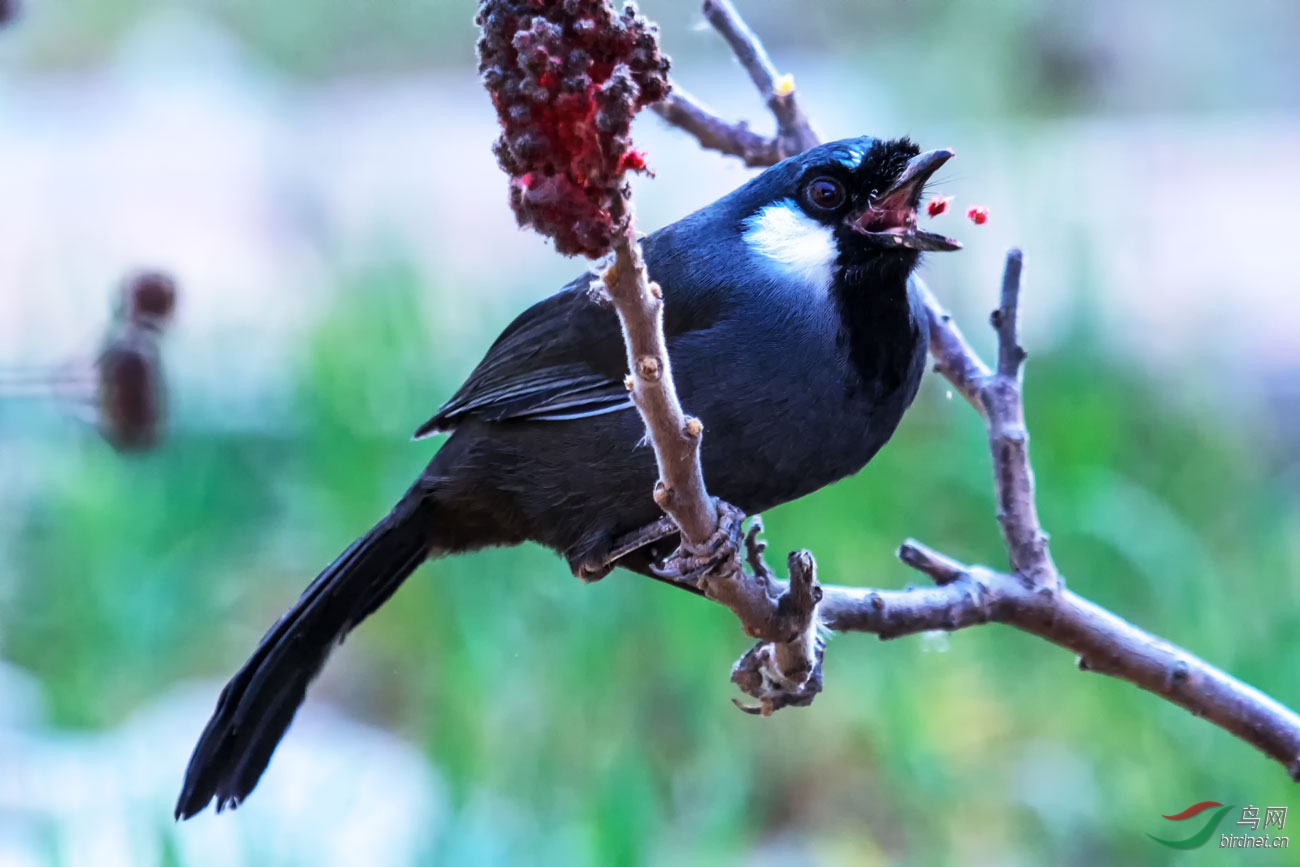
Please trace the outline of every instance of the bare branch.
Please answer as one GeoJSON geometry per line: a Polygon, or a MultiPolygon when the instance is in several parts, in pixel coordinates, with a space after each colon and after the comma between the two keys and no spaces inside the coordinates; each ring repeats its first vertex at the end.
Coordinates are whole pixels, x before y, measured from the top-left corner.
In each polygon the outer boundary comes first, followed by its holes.
{"type": "Polygon", "coordinates": [[[991,320],[999,339],[999,354],[998,375],[1019,381],[1021,367],[1027,355],[1018,342],[1018,317],[1021,276],[1023,268],[1023,253],[1017,249],[1012,249],[1006,257],[1000,305],[994,312],[991,320]]]}
{"type": "Polygon", "coordinates": [[[704,148],[739,157],[750,167],[761,167],[773,165],[781,159],[777,141],[753,132],[745,121],[729,122],[714,113],[688,93],[675,85],[673,91],[665,100],[654,105],[652,109],[669,123],[693,135],[704,148]]]}
{"type": "Polygon", "coordinates": [[[797,101],[792,79],[778,74],[761,42],[744,21],[729,0],[704,0],[703,11],[710,23],[724,39],[748,74],[777,121],[777,139],[782,159],[818,145],[820,140],[797,101]]]}
{"type": "Polygon", "coordinates": [[[1001,304],[991,318],[999,337],[999,371],[984,380],[979,392],[988,426],[998,508],[998,518],[1007,547],[1013,571],[1034,586],[1055,586],[1061,581],[1049,552],[1047,537],[1040,526],[1036,508],[1034,475],[1029,457],[1029,435],[1025,422],[1019,371],[1026,355],[1017,342],[1019,299],[1023,257],[1019,250],[1011,250],[1007,256],[1002,287],[1001,304]]]}
{"type": "Polygon", "coordinates": [[[898,558],[907,565],[927,575],[939,586],[945,586],[961,579],[968,571],[967,567],[927,547],[913,539],[909,539],[902,544],[897,552],[898,558]]]}
{"type": "Polygon", "coordinates": [[[778,74],[761,42],[744,21],[729,0],[704,0],[703,11],[710,23],[724,39],[755,85],[777,122],[777,134],[769,138],[753,132],[746,121],[730,122],[710,110],[674,82],[671,95],[654,106],[654,111],[671,124],[691,134],[704,148],[739,157],[750,167],[766,167],[817,145],[820,140],[798,102],[791,77],[778,74]]]}
{"type": "Polygon", "coordinates": [[[981,386],[993,373],[966,341],[962,333],[951,316],[920,277],[914,274],[911,279],[912,286],[921,297],[928,315],[929,339],[929,351],[935,363],[935,371],[944,376],[965,399],[983,416],[985,411],[980,395],[981,386]]]}
{"type": "Polygon", "coordinates": [[[661,474],[654,491],[655,502],[674,519],[687,540],[701,544],[710,538],[718,526],[717,508],[707,494],[700,465],[699,450],[703,427],[698,419],[685,417],[676,392],[662,327],[663,309],[661,288],[649,280],[633,220],[625,197],[616,198],[615,225],[622,226],[615,242],[615,261],[603,278],[619,317],[628,354],[629,374],[627,384],[635,405],[645,420],[661,474]]]}
{"type": "MultiPolygon", "coordinates": [[[[750,712],[768,714],[782,706],[808,704],[821,688],[820,667],[823,647],[814,630],[818,622],[835,631],[873,633],[884,639],[999,621],[1078,653],[1080,668],[1123,679],[1201,716],[1283,764],[1300,783],[1300,715],[1185,651],[1153,636],[1064,588],[1037,516],[1021,388],[1024,354],[1017,337],[1023,256],[1014,249],[1007,256],[999,307],[991,317],[1000,342],[995,372],[974,352],[949,314],[917,276],[912,284],[927,310],[930,348],[937,369],[987,421],[1000,525],[1013,569],[1010,574],[964,565],[909,539],[898,551],[905,563],[931,577],[939,586],[898,590],[821,586],[811,576],[813,561],[804,551],[790,558],[791,584],[778,581],[762,561],[762,546],[753,527],[745,540],[752,576],[742,571],[735,552],[711,580],[728,582],[727,598],[706,591],[736,612],[747,633],[764,639],[733,668],[733,681],[763,702],[750,712]]],[[[754,136],[745,124],[729,124],[678,90],[676,101],[657,109],[664,118],[694,135],[703,146],[744,158],[748,165],[767,165],[819,142],[796,103],[787,78],[782,83],[762,46],[728,0],[704,0],[705,15],[726,40],[779,120],[775,143],[754,136]]]]}
{"type": "Polygon", "coordinates": [[[901,559],[933,577],[958,575],[941,588],[883,591],[826,587],[820,615],[834,630],[872,632],[886,639],[936,629],[953,630],[987,622],[1000,622],[1038,636],[1079,655],[1079,669],[1105,674],[1131,683],[1176,704],[1247,742],[1286,767],[1293,779],[1300,783],[1300,715],[1188,652],[1154,636],[1064,588],[1031,588],[1017,577],[982,568],[964,566],[910,541],[900,553],[901,559]]]}
{"type": "Polygon", "coordinates": [[[967,570],[943,586],[896,590],[834,586],[824,586],[820,615],[827,628],[837,632],[865,632],[889,639],[937,630],[952,631],[1000,619],[993,610],[993,603],[1006,604],[1006,595],[993,596],[990,591],[988,570],[967,570]]]}

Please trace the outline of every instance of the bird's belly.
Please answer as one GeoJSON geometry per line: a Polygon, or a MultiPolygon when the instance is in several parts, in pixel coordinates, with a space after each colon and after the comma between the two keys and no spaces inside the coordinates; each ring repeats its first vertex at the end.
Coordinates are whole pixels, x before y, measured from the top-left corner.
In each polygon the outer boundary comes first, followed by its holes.
{"type": "MultiPolygon", "coordinates": [[[[737,337],[727,342],[729,352],[692,352],[696,347],[682,347],[678,387],[685,410],[703,420],[702,462],[709,491],[752,514],[801,497],[860,471],[894,432],[916,387],[912,380],[892,389],[879,382],[863,384],[830,331],[813,317],[767,331],[763,339],[737,337]]],[[[905,356],[924,352],[923,348],[899,346],[905,356]]]]}
{"type": "Polygon", "coordinates": [[[716,407],[702,415],[706,424],[701,456],[709,491],[751,513],[766,510],[806,495],[861,470],[894,431],[902,411],[845,399],[843,394],[827,394],[805,388],[803,400],[762,400],[737,407],[716,407]]]}

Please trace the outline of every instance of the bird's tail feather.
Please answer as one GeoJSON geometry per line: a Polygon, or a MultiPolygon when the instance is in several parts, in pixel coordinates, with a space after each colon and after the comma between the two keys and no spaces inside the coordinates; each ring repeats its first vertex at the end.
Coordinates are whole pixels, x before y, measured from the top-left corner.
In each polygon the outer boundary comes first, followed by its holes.
{"type": "Polygon", "coordinates": [[[389,515],[343,553],[311,583],[291,609],[267,632],[248,661],[223,689],[214,712],[194,749],[175,811],[177,818],[188,818],[203,810],[215,796],[218,810],[238,805],[254,788],[328,654],[357,624],[383,604],[430,553],[433,502],[413,490],[389,515]]]}

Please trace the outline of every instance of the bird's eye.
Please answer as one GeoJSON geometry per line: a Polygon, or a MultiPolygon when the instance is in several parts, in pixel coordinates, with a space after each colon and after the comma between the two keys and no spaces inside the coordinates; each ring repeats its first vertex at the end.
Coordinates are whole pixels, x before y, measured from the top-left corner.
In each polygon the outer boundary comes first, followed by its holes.
{"type": "Polygon", "coordinates": [[[805,197],[808,203],[818,210],[833,211],[843,205],[846,199],[846,193],[842,183],[832,178],[823,176],[815,178],[805,185],[805,197]]]}

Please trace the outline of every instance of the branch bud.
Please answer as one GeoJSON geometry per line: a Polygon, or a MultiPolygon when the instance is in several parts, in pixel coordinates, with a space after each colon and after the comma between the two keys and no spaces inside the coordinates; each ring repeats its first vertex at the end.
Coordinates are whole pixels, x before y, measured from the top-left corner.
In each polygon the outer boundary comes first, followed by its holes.
{"type": "Polygon", "coordinates": [[[662,372],[662,367],[658,358],[651,355],[646,355],[638,359],[636,365],[638,377],[648,382],[656,382],[660,379],[662,372]]]}
{"type": "Polygon", "coordinates": [[[658,506],[666,511],[669,504],[672,498],[671,491],[661,478],[656,482],[653,493],[653,499],[658,506]]]}

